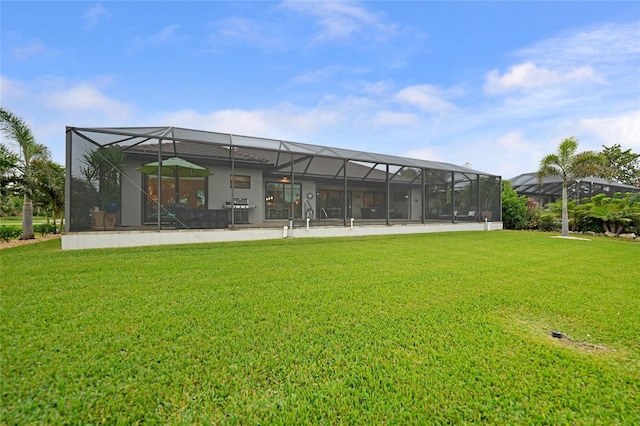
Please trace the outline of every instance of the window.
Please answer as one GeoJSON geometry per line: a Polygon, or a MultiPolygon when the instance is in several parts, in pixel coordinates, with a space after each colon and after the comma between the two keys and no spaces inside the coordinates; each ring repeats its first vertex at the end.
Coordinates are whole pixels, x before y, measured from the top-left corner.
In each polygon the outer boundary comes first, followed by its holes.
{"type": "Polygon", "coordinates": [[[266,219],[288,219],[289,217],[302,218],[301,188],[301,184],[294,184],[293,186],[289,183],[274,183],[266,183],[265,196],[265,215],[266,219]]]}
{"type": "Polygon", "coordinates": [[[344,206],[344,191],[336,190],[318,190],[317,204],[319,212],[319,217],[324,219],[333,218],[341,218],[345,215],[343,214],[344,206]]]}
{"type": "MultiPolygon", "coordinates": [[[[173,221],[176,209],[207,209],[206,189],[205,178],[183,178],[167,177],[163,176],[161,179],[161,218],[163,222],[168,222],[173,221]]],[[[144,182],[146,193],[143,213],[145,222],[157,222],[157,216],[158,185],[157,176],[149,176],[145,175],[144,182]]]]}
{"type": "Polygon", "coordinates": [[[385,207],[385,192],[364,192],[364,208],[375,209],[383,211],[385,207]]]}
{"type": "Polygon", "coordinates": [[[362,218],[369,219],[379,219],[388,217],[385,208],[386,202],[386,196],[384,192],[372,192],[368,191],[363,193],[363,207],[361,211],[362,218]]]}
{"type": "Polygon", "coordinates": [[[251,176],[243,175],[230,175],[230,187],[238,189],[250,189],[251,187],[251,176]]]}

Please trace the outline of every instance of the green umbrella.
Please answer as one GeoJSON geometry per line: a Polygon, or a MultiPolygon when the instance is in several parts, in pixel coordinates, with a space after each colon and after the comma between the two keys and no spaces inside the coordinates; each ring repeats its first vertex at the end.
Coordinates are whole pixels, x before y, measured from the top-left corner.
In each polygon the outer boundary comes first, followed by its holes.
{"type": "MultiPolygon", "coordinates": [[[[161,162],[162,169],[161,174],[163,176],[188,177],[206,177],[212,175],[206,168],[190,162],[179,157],[171,157],[161,162]]],[[[158,161],[146,164],[136,169],[141,172],[150,175],[157,176],[158,168],[158,161]]]]}
{"type": "MultiPolygon", "coordinates": [[[[206,177],[212,175],[206,168],[190,162],[179,157],[171,157],[161,162],[161,175],[167,177],[175,177],[175,203],[179,198],[179,178],[202,177],[206,177]]],[[[150,176],[158,176],[158,162],[152,162],[135,169],[150,176]]],[[[158,205],[160,205],[160,199],[158,199],[158,205]]]]}

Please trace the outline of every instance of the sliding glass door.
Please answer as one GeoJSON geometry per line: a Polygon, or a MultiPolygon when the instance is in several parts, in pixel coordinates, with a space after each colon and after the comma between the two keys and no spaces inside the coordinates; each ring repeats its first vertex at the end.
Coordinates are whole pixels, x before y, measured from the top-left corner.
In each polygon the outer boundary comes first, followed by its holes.
{"type": "Polygon", "coordinates": [[[302,218],[301,193],[301,184],[294,184],[279,182],[271,182],[266,184],[265,195],[265,219],[287,219],[291,217],[298,218],[302,218]]]}
{"type": "MultiPolygon", "coordinates": [[[[161,216],[162,222],[170,222],[174,220],[176,209],[206,209],[207,207],[205,178],[163,177],[161,179],[161,216]]],[[[144,181],[146,191],[145,202],[143,207],[144,223],[156,223],[158,216],[158,207],[157,203],[158,197],[158,185],[157,176],[145,176],[144,181]]]]}

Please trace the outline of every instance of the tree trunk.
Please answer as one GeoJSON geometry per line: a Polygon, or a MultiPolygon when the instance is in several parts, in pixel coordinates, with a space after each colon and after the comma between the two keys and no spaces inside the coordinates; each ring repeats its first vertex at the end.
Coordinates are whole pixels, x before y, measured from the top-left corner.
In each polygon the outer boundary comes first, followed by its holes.
{"type": "Polygon", "coordinates": [[[25,194],[23,203],[22,220],[22,233],[21,240],[26,240],[34,238],[33,222],[33,206],[31,200],[25,194]]]}
{"type": "Polygon", "coordinates": [[[56,210],[58,209],[53,209],[54,213],[53,214],[55,230],[54,233],[57,234],[61,233],[63,224],[64,216],[64,215],[60,214],[62,213],[56,210]],[[56,216],[57,216],[60,215],[60,226],[58,229],[56,222],[56,216]]]}
{"type": "Polygon", "coordinates": [[[616,226],[616,235],[620,235],[623,232],[624,228],[624,224],[620,223],[619,222],[616,226]]]}
{"type": "MultiPolygon", "coordinates": [[[[57,212],[55,207],[52,207],[52,214],[54,229],[55,231],[56,227],[56,220],[57,212]]],[[[54,230],[54,235],[56,233],[54,230]]]]}
{"type": "Polygon", "coordinates": [[[567,185],[566,178],[563,178],[562,191],[562,236],[569,237],[568,218],[567,194],[567,185]]]}

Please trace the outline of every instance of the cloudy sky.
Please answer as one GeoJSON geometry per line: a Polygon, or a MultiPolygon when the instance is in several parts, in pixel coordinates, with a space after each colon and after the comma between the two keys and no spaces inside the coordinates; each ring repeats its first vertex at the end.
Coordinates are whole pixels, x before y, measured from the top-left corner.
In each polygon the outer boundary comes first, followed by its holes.
{"type": "Polygon", "coordinates": [[[536,169],[542,156],[555,150],[562,138],[577,136],[582,150],[598,149],[618,143],[640,154],[640,2],[560,2],[314,2],[310,1],[192,2],[103,1],[41,2],[3,0],[0,4],[1,28],[0,104],[29,122],[38,141],[48,146],[57,162],[64,163],[65,126],[176,126],[295,141],[463,164],[507,178],[536,169]]]}

